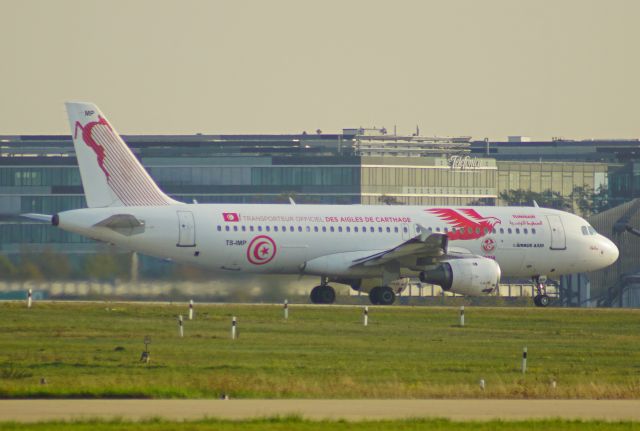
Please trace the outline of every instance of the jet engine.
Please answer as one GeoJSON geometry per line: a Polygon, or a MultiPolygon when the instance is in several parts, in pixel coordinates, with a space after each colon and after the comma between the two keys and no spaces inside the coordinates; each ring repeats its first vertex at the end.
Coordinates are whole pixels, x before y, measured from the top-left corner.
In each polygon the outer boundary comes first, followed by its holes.
{"type": "Polygon", "coordinates": [[[477,258],[469,258],[453,259],[441,262],[433,268],[421,272],[419,276],[421,282],[439,285],[446,291],[473,296],[491,293],[497,287],[500,280],[501,272],[500,268],[497,262],[491,259],[479,257],[477,258]]]}

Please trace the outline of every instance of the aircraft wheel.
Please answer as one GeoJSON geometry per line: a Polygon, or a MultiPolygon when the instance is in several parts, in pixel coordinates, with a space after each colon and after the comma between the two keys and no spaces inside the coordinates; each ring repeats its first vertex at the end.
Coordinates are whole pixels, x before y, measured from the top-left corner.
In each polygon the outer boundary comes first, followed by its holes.
{"type": "Polygon", "coordinates": [[[326,285],[320,287],[318,295],[319,301],[319,303],[324,304],[331,304],[335,302],[335,290],[330,286],[326,285]]]}
{"type": "Polygon", "coordinates": [[[384,286],[385,287],[381,287],[378,296],[379,303],[382,305],[391,305],[394,303],[395,299],[395,294],[391,288],[384,286]]]}
{"type": "Polygon", "coordinates": [[[321,302],[320,293],[323,287],[324,286],[316,286],[311,290],[310,297],[312,303],[317,304],[319,304],[323,302],[321,302]]]}
{"type": "Polygon", "coordinates": [[[537,306],[541,306],[539,300],[541,295],[535,295],[533,299],[533,301],[536,307],[537,306]]]}
{"type": "Polygon", "coordinates": [[[370,290],[369,295],[370,302],[374,305],[379,305],[380,303],[380,292],[381,288],[379,287],[375,287],[370,290]]]}
{"type": "Polygon", "coordinates": [[[544,294],[545,295],[540,295],[538,301],[538,306],[543,307],[547,307],[550,303],[550,298],[548,295],[544,294]]]}

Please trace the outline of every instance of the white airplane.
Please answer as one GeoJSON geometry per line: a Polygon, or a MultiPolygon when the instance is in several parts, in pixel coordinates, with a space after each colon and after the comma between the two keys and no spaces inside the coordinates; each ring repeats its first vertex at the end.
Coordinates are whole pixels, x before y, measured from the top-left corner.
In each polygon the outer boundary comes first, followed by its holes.
{"type": "Polygon", "coordinates": [[[444,290],[467,295],[491,294],[496,288],[501,276],[530,277],[537,287],[536,306],[547,306],[550,300],[545,290],[546,277],[597,270],[612,264],[618,258],[618,249],[610,240],[596,233],[587,221],[575,215],[557,210],[536,207],[467,207],[328,205],[237,204],[186,204],[174,200],[162,192],[94,103],[66,103],[66,105],[88,208],[65,211],[52,216],[31,214],[32,219],[51,220],[53,226],[141,253],[174,261],[194,264],[218,271],[272,274],[294,274],[320,276],[320,284],[311,290],[312,303],[334,303],[335,293],[329,281],[368,291],[372,304],[392,304],[396,298],[391,283],[401,277],[416,276],[423,282],[441,286],[444,290]]]}

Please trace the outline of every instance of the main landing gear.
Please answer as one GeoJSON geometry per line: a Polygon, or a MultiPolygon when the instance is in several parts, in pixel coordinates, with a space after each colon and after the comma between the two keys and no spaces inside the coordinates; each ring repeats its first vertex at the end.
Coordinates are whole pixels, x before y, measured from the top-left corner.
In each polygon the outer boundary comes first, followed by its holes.
{"type": "Polygon", "coordinates": [[[317,304],[331,304],[335,302],[335,291],[332,287],[328,285],[328,281],[326,277],[322,277],[320,285],[315,287],[311,290],[310,297],[312,303],[317,304]]]}
{"type": "Polygon", "coordinates": [[[369,296],[370,300],[373,305],[390,305],[394,303],[396,295],[390,287],[384,286],[378,286],[371,289],[369,296]]]}
{"type": "Polygon", "coordinates": [[[539,307],[547,307],[550,303],[550,298],[546,292],[546,283],[545,285],[546,278],[538,276],[533,277],[533,281],[535,285],[537,293],[534,297],[534,304],[539,307]]]}

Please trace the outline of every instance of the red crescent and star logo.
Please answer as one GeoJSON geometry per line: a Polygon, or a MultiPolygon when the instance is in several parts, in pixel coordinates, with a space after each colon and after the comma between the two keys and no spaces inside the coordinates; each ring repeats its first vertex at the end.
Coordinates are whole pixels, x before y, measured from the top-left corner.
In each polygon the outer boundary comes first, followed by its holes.
{"type": "Polygon", "coordinates": [[[247,258],[250,263],[256,265],[262,265],[268,263],[275,257],[277,249],[275,242],[269,236],[263,235],[259,235],[252,239],[247,249],[247,258]]]}

